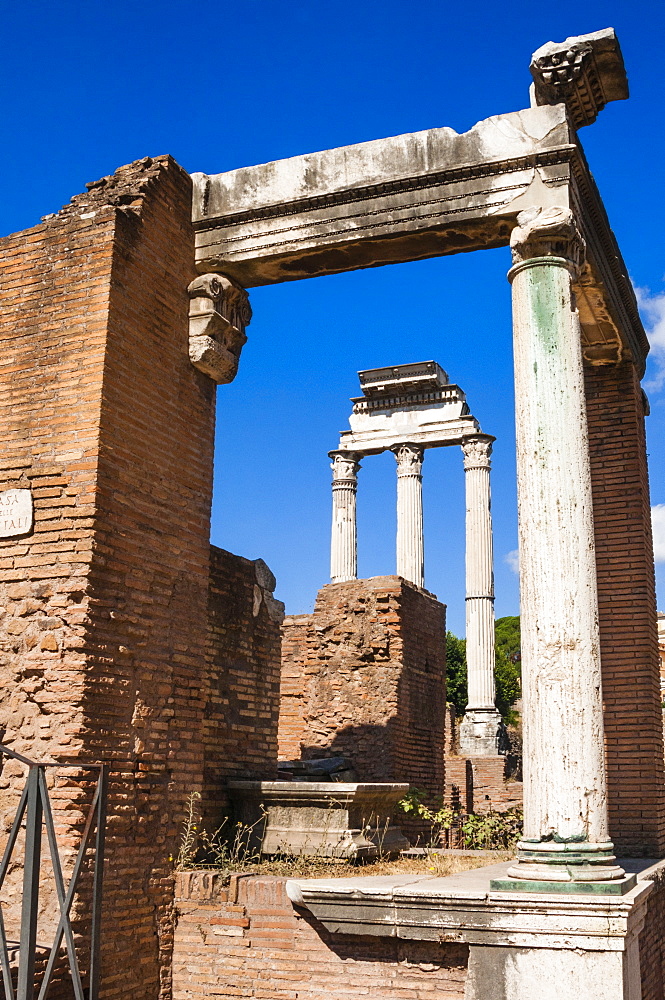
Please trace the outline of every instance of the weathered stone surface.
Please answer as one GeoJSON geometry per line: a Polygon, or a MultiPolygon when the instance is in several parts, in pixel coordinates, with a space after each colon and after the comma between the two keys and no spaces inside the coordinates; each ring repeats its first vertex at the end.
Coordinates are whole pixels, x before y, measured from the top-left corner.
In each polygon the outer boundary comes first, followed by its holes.
{"type": "Polygon", "coordinates": [[[342,755],[352,759],[360,781],[404,781],[439,795],[444,791],[443,756],[445,717],[445,607],[433,597],[394,575],[328,585],[320,589],[312,615],[286,616],[283,628],[282,665],[279,734],[280,758],[289,759],[342,755]]]}
{"type": "Polygon", "coordinates": [[[235,378],[242,348],[246,340],[245,329],[251,319],[251,310],[245,290],[225,276],[216,274],[206,274],[200,276],[190,283],[188,290],[190,298],[189,323],[189,354],[192,364],[219,384],[231,382],[235,378]]]}
{"type": "Polygon", "coordinates": [[[367,859],[395,855],[408,846],[408,841],[391,821],[397,802],[409,791],[406,783],[341,783],[302,781],[281,781],[269,782],[232,780],[228,784],[236,818],[245,824],[256,828],[257,842],[262,854],[367,859]]]}
{"type": "Polygon", "coordinates": [[[27,534],[31,530],[33,523],[33,503],[30,489],[11,489],[0,492],[0,538],[16,537],[27,534]]]}
{"type": "Polygon", "coordinates": [[[216,175],[194,174],[193,219],[197,235],[197,264],[202,271],[224,271],[246,287],[399,261],[507,244],[516,212],[525,207],[523,196],[533,184],[540,200],[566,181],[572,135],[563,106],[535,108],[487,119],[461,135],[449,128],[440,128],[304,155],[216,175]]]}
{"type": "Polygon", "coordinates": [[[660,865],[649,868],[649,861],[635,867],[639,880],[636,887],[623,896],[558,896],[492,892],[490,882],[505,875],[507,864],[498,864],[445,877],[383,876],[366,878],[288,880],[285,891],[296,906],[305,908],[333,934],[392,936],[408,940],[448,941],[470,945],[469,972],[465,994],[466,1000],[560,1000],[561,996],[585,1000],[640,1000],[640,934],[647,945],[644,923],[660,865]]]}

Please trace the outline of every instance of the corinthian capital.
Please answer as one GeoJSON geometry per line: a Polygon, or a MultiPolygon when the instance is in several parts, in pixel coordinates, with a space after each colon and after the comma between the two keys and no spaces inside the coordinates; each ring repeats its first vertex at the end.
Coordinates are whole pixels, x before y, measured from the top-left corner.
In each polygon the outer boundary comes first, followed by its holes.
{"type": "Polygon", "coordinates": [[[357,473],[360,468],[359,455],[353,452],[339,451],[332,451],[328,453],[332,460],[331,464],[331,468],[333,472],[333,484],[340,483],[351,483],[355,484],[357,480],[357,473]]]}
{"type": "Polygon", "coordinates": [[[218,383],[229,383],[235,378],[242,348],[246,341],[245,328],[250,322],[252,313],[246,291],[225,275],[212,273],[199,276],[187,286],[190,299],[189,322],[189,356],[193,365],[218,383]]]}
{"type": "Polygon", "coordinates": [[[512,231],[510,243],[514,265],[535,258],[552,256],[566,259],[577,273],[584,262],[585,245],[572,212],[569,208],[557,206],[546,208],[528,208],[517,216],[518,226],[512,231]]]}
{"type": "Polygon", "coordinates": [[[485,468],[489,469],[491,465],[490,456],[491,456],[493,443],[495,439],[493,436],[484,434],[477,434],[465,438],[462,442],[461,446],[464,458],[464,471],[477,468],[485,468]]]}
{"type": "Polygon", "coordinates": [[[421,475],[424,452],[422,447],[409,443],[405,443],[392,448],[397,460],[397,472],[398,476],[409,475],[421,475]]]}

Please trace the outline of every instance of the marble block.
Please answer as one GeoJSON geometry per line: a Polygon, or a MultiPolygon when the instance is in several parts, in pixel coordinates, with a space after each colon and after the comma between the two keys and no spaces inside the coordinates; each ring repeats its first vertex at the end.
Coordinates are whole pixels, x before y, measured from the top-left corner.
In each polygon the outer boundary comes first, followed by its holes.
{"type": "Polygon", "coordinates": [[[407,793],[409,786],[405,783],[349,783],[234,780],[228,783],[229,794],[234,805],[236,819],[248,825],[256,824],[257,833],[254,846],[264,855],[284,854],[357,859],[370,859],[382,856],[394,856],[410,845],[392,819],[397,802],[407,793]],[[265,813],[265,823],[259,822],[265,813]]]}

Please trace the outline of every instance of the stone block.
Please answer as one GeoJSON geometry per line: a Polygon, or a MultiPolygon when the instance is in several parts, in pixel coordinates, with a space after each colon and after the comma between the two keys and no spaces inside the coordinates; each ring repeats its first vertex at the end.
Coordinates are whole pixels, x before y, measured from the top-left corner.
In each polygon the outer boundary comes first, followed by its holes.
{"type": "Polygon", "coordinates": [[[408,784],[339,783],[299,781],[254,782],[231,780],[228,785],[236,819],[255,829],[254,845],[265,855],[313,856],[365,860],[383,856],[394,856],[410,845],[392,819],[397,803],[408,791],[408,784]]]}

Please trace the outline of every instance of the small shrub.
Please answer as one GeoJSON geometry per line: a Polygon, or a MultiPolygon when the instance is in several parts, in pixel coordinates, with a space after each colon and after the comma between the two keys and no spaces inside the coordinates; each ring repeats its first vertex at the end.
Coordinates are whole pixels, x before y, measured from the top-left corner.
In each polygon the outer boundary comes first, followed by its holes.
{"type": "Polygon", "coordinates": [[[192,792],[187,801],[187,811],[181,836],[178,854],[173,860],[175,871],[182,871],[203,868],[209,868],[222,873],[243,870],[256,864],[260,859],[259,851],[253,846],[256,841],[255,830],[265,821],[265,813],[253,824],[249,825],[238,822],[231,827],[228,816],[211,835],[201,824],[197,803],[201,797],[200,793],[192,792]]]}
{"type": "Polygon", "coordinates": [[[472,849],[510,849],[514,847],[522,836],[523,826],[523,811],[521,807],[514,807],[501,813],[492,811],[485,815],[471,814],[462,826],[465,847],[472,849]]]}
{"type": "MultiPolygon", "coordinates": [[[[523,823],[523,811],[521,807],[514,807],[502,813],[491,811],[485,815],[472,814],[464,818],[461,827],[464,847],[470,849],[500,850],[513,848],[522,835],[523,823]]],[[[430,846],[435,847],[440,840],[442,832],[457,827],[462,819],[461,812],[443,804],[440,798],[428,799],[428,793],[421,789],[413,788],[397,805],[405,814],[420,817],[431,823],[430,846]]]]}

